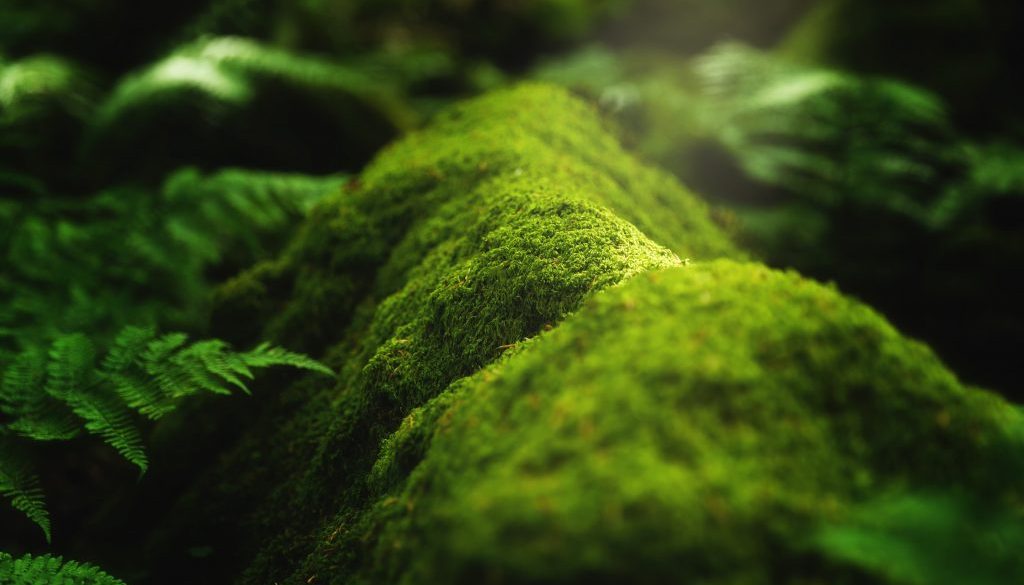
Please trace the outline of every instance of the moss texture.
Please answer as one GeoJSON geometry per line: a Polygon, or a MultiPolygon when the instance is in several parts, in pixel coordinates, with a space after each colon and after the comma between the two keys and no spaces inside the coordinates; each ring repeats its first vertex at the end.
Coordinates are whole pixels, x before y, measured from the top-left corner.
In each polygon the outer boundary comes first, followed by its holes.
{"type": "MultiPolygon", "coordinates": [[[[896,488],[958,488],[1012,501],[1020,496],[1019,414],[992,394],[964,389],[925,346],[905,339],[873,311],[826,286],[757,265],[723,261],[647,274],[596,296],[573,317],[508,360],[458,384],[409,417],[387,443],[372,477],[382,496],[347,536],[358,583],[442,583],[677,582],[712,583],[846,582],[857,572],[826,564],[804,548],[819,524],[842,517],[858,499],[896,488]]],[[[311,564],[304,575],[335,575],[333,582],[354,582],[348,574],[338,577],[333,567],[311,564]]],[[[318,562],[335,559],[328,544],[318,562]]]]}
{"type": "MultiPolygon", "coordinates": [[[[598,225],[625,220],[643,234],[684,258],[702,259],[741,255],[709,217],[707,207],[666,173],[644,166],[624,151],[591,107],[558,89],[543,85],[527,85],[478,98],[445,112],[426,129],[390,146],[357,180],[317,209],[298,238],[280,260],[259,266],[224,286],[221,296],[222,322],[266,323],[264,335],[317,352],[338,339],[356,304],[369,294],[381,300],[417,279],[436,277],[475,254],[522,248],[522,238],[544,240],[568,227],[602,230],[598,225]],[[245,315],[239,312],[245,306],[255,310],[245,315]]],[[[601,252],[546,243],[547,255],[581,264],[601,252]]],[[[624,225],[612,229],[628,240],[631,228],[624,225]]]]}
{"type": "Polygon", "coordinates": [[[899,484],[957,486],[1001,498],[1019,492],[1019,480],[996,479],[992,469],[1018,469],[1008,453],[1014,412],[988,393],[966,391],[924,346],[905,340],[873,312],[827,287],[748,263],[712,221],[704,205],[668,177],[625,154],[588,106],[547,85],[526,85],[473,100],[442,115],[434,124],[385,150],[360,178],[319,206],[285,254],[226,283],[219,296],[218,325],[241,342],[259,335],[321,356],[341,372],[334,386],[306,378],[286,388],[178,503],[150,544],[156,582],[177,582],[196,574],[237,583],[527,583],[641,581],[763,584],[849,575],[791,543],[862,496],[899,484]]]}
{"type": "MultiPolygon", "coordinates": [[[[322,356],[342,372],[334,388],[307,380],[288,389],[211,476],[203,478],[179,505],[211,510],[199,524],[179,525],[186,514],[176,515],[153,548],[160,557],[176,550],[206,546],[204,542],[179,542],[199,534],[217,541],[237,541],[239,557],[255,556],[242,582],[266,582],[280,578],[314,546],[319,527],[335,513],[357,514],[368,505],[366,483],[382,442],[411,410],[438,395],[455,380],[474,373],[523,341],[555,325],[593,293],[646,271],[681,264],[681,258],[742,257],[713,221],[705,205],[665,174],[645,166],[624,152],[591,107],[558,88],[526,85],[468,102],[441,115],[429,128],[388,147],[360,177],[319,205],[284,255],[234,278],[220,290],[215,321],[221,333],[241,343],[262,336],[322,356]],[[215,539],[207,520],[232,533],[215,539]]],[[[211,562],[231,563],[214,553],[211,562]]],[[[166,566],[184,566],[168,558],[166,566]]]]}

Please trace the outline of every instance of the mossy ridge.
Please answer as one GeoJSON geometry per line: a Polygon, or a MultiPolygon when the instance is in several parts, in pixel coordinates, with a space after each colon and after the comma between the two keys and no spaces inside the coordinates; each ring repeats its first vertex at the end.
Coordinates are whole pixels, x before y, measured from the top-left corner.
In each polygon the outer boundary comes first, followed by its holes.
{"type": "Polygon", "coordinates": [[[740,255],[710,221],[706,207],[664,175],[647,169],[628,156],[604,131],[592,109],[558,89],[533,84],[472,101],[442,117],[436,125],[391,147],[355,182],[317,209],[285,254],[238,277],[222,289],[219,303],[232,322],[269,322],[263,334],[314,354],[329,346],[325,362],[341,372],[337,386],[311,388],[307,383],[287,391],[282,401],[308,403],[274,414],[229,454],[229,461],[186,499],[189,506],[235,511],[245,518],[243,547],[261,548],[241,582],[266,582],[288,574],[313,546],[320,524],[337,512],[359,514],[366,504],[365,480],[384,440],[411,410],[444,390],[453,380],[473,373],[519,342],[560,321],[592,293],[644,271],[679,264],[678,255],[658,245],[621,216],[634,207],[656,210],[649,217],[627,216],[671,236],[676,249],[688,256],[740,255]],[[217,492],[217,503],[202,500],[217,492]]]}
{"type": "Polygon", "coordinates": [[[858,571],[825,562],[809,548],[809,536],[821,522],[842,518],[858,501],[898,487],[962,490],[995,501],[1021,501],[1021,413],[991,393],[963,387],[924,345],[905,339],[875,312],[827,287],[758,265],[720,261],[646,274],[591,298],[580,311],[512,357],[462,380],[408,416],[387,442],[370,478],[378,502],[361,517],[349,514],[325,529],[319,549],[287,583],[300,583],[315,575],[319,583],[463,583],[662,582],[694,579],[705,583],[857,582],[858,571]]]}
{"type": "MultiPolygon", "coordinates": [[[[304,351],[321,349],[337,338],[337,332],[309,332],[310,324],[343,322],[376,279],[375,297],[381,298],[401,287],[406,269],[416,264],[431,247],[406,236],[411,227],[436,215],[438,206],[469,197],[484,181],[515,181],[522,189],[541,182],[558,185],[566,194],[603,205],[679,255],[702,259],[744,256],[710,218],[707,206],[666,173],[644,166],[621,148],[592,107],[554,86],[527,84],[474,99],[444,112],[429,127],[387,147],[350,187],[315,210],[307,225],[281,260],[254,269],[226,288],[220,304],[226,307],[248,300],[246,294],[229,294],[234,289],[258,290],[267,295],[253,320],[269,323],[264,333],[304,351]],[[391,265],[378,277],[376,270],[386,263],[391,265]]],[[[500,198],[502,191],[489,193],[488,198],[500,198]]]]}
{"type": "MultiPolygon", "coordinates": [[[[283,486],[271,499],[281,503],[302,502],[329,513],[332,506],[321,508],[315,503],[339,497],[328,490],[344,485],[350,486],[341,499],[351,506],[362,505],[363,479],[376,456],[376,447],[410,409],[433,397],[455,379],[472,373],[501,354],[503,350],[553,324],[577,307],[590,292],[616,283],[645,270],[678,264],[676,255],[652,243],[635,228],[604,209],[586,201],[564,196],[564,192],[534,180],[528,187],[493,199],[475,198],[476,206],[457,200],[441,206],[438,215],[411,230],[409,237],[420,242],[437,234],[449,234],[447,239],[434,244],[420,263],[409,270],[406,285],[376,305],[372,319],[359,338],[360,352],[343,364],[341,388],[346,390],[335,399],[332,411],[341,414],[319,438],[315,456],[299,484],[283,486]]],[[[476,192],[490,196],[509,185],[509,181],[483,183],[476,192]]]]}

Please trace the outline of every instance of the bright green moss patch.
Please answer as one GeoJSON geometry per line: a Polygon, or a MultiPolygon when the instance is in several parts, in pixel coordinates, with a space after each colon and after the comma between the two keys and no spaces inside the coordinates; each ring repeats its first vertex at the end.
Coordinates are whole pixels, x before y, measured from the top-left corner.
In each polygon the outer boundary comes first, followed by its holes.
{"type": "MultiPolygon", "coordinates": [[[[542,85],[525,85],[467,102],[442,114],[428,129],[414,134],[386,149],[358,180],[319,208],[282,261],[294,284],[281,290],[272,310],[250,317],[267,323],[267,334],[298,347],[322,347],[338,337],[337,323],[345,324],[357,300],[363,297],[376,280],[377,297],[393,292],[405,284],[409,272],[432,250],[452,239],[471,235],[460,230],[486,207],[491,214],[513,213],[522,194],[550,198],[554,201],[578,200],[605,207],[681,257],[705,259],[741,255],[710,218],[706,206],[666,174],[643,165],[626,153],[606,130],[592,108],[560,89],[542,85]],[[335,324],[335,331],[322,331],[320,327],[335,324]],[[326,288],[333,292],[326,297],[319,292],[326,288]]],[[[227,294],[220,304],[227,306],[248,300],[227,294]]]]}
{"type": "Polygon", "coordinates": [[[816,551],[813,533],[878,493],[902,488],[963,490],[997,503],[1020,496],[1019,415],[989,393],[965,390],[925,346],[905,339],[867,307],[794,274],[714,258],[742,256],[711,222],[705,206],[663,174],[643,166],[622,151],[587,105],[547,86],[529,85],[473,100],[442,115],[434,125],[387,148],[362,176],[320,204],[284,254],[241,275],[221,288],[219,322],[240,340],[259,335],[319,356],[341,373],[333,386],[307,379],[290,386],[251,421],[250,429],[189,492],[150,547],[158,555],[152,567],[246,583],[448,583],[683,582],[712,584],[856,582],[858,573],[816,551]],[[196,548],[211,551],[200,560],[181,558],[196,548]]]}
{"type": "MultiPolygon", "coordinates": [[[[292,348],[320,355],[340,372],[338,384],[327,387],[306,383],[289,388],[218,467],[180,505],[219,514],[219,531],[238,524],[239,534],[219,535],[217,542],[236,542],[243,558],[254,557],[241,580],[260,584],[283,578],[316,546],[319,532],[336,515],[358,517],[372,500],[366,484],[383,442],[411,410],[435,397],[456,380],[472,374],[535,335],[555,326],[594,293],[644,272],[681,264],[680,257],[709,258],[741,255],[710,219],[706,206],[663,173],[645,167],[622,150],[589,106],[555,87],[528,85],[471,101],[442,115],[432,126],[387,148],[361,176],[320,204],[285,253],[242,274],[220,289],[216,319],[221,332],[239,343],[262,334],[292,348]]],[[[203,546],[194,535],[212,535],[202,513],[172,521],[156,550],[203,546]]]]}
{"type": "Polygon", "coordinates": [[[700,582],[709,583],[851,582],[857,571],[823,561],[811,548],[810,537],[821,523],[841,519],[856,502],[896,488],[962,490],[997,501],[1020,501],[1020,414],[992,394],[963,388],[926,347],[904,338],[871,310],[825,286],[752,264],[716,262],[650,273],[592,298],[581,311],[516,355],[461,382],[409,416],[385,446],[372,477],[381,499],[356,525],[346,524],[297,576],[319,574],[325,582],[422,583],[700,582]]]}

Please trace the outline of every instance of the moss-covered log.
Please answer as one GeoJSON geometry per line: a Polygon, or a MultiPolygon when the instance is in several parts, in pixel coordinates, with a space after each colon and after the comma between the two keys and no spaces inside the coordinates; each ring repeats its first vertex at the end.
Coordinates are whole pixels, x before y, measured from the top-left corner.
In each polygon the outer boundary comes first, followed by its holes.
{"type": "Polygon", "coordinates": [[[192,484],[150,543],[154,582],[179,582],[195,575],[242,583],[565,583],[569,582],[854,583],[862,573],[829,560],[812,545],[816,529],[849,513],[857,502],[892,488],[959,490],[999,502],[1020,497],[1019,414],[991,394],[963,388],[926,347],[904,338],[873,311],[826,286],[745,262],[701,202],[666,175],[643,165],[622,150],[589,106],[554,88],[529,84],[474,100],[446,112],[432,126],[387,148],[358,179],[320,205],[286,253],[229,281],[219,293],[218,327],[239,342],[262,336],[318,355],[341,372],[336,384],[306,378],[281,391],[210,471],[192,484]]]}

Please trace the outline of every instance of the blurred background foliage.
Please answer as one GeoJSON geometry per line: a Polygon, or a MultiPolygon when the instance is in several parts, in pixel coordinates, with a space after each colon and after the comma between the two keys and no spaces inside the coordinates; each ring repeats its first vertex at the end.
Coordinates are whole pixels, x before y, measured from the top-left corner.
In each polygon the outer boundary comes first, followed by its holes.
{"type": "Polygon", "coordinates": [[[128,185],[150,193],[181,166],[210,172],[230,167],[320,175],[357,171],[380,147],[456,99],[529,77],[564,84],[605,108],[633,149],[672,171],[722,209],[721,216],[764,261],[828,280],[879,308],[905,330],[931,343],[966,380],[1017,394],[1015,355],[1024,327],[1015,305],[1023,292],[1014,271],[1023,253],[1021,144],[1024,125],[1016,100],[1022,82],[1012,56],[1019,54],[1024,8],[1012,0],[910,0],[896,4],[879,0],[522,0],[229,0],[150,3],[144,7],[111,0],[41,1],[5,0],[0,25],[0,178],[6,213],[70,197],[84,213],[112,198],[110,188],[128,185]]]}
{"type": "MultiPolygon", "coordinates": [[[[1024,259],[1024,125],[1018,57],[1024,53],[1024,5],[1014,0],[219,0],[133,3],[115,0],[0,0],[0,315],[0,361],[66,333],[85,331],[100,344],[126,325],[169,327],[204,335],[213,284],[280,249],[307,209],[326,193],[341,188],[380,148],[454,100],[529,78],[565,85],[600,107],[630,148],[674,173],[716,207],[716,217],[765,262],[829,281],[878,308],[905,331],[931,344],[965,381],[993,388],[1014,400],[1022,400],[1018,351],[1024,344],[1020,268],[1024,259]]],[[[933,575],[912,559],[928,554],[962,563],[1009,563],[1007,553],[989,561],[953,545],[956,523],[997,527],[1005,553],[1020,543],[1020,527],[998,528],[977,505],[946,495],[906,495],[870,504],[846,526],[827,530],[817,543],[841,562],[854,563],[903,583],[949,583],[955,571],[933,575]],[[944,524],[908,553],[897,570],[877,543],[907,536],[892,525],[914,525],[922,515],[944,524]]],[[[98,499],[108,484],[94,478],[80,497],[98,499]]]]}

